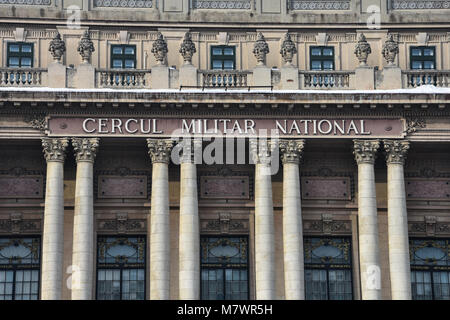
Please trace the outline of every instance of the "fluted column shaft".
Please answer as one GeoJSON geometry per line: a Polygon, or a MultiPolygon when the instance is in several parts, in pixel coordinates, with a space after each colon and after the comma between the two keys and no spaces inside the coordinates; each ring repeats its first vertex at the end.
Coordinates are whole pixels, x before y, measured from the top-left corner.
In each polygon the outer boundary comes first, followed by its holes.
{"type": "MultiPolygon", "coordinates": [[[[193,158],[191,141],[185,149],[181,161],[180,194],[180,212],[179,245],[179,298],[182,300],[196,300],[200,299],[200,244],[198,206],[197,179],[197,172],[196,165],[193,158]]],[[[201,147],[201,141],[194,141],[195,147],[201,147]]]]}
{"type": "Polygon", "coordinates": [[[275,299],[275,256],[274,233],[274,217],[273,210],[272,189],[270,169],[270,157],[267,142],[262,144],[255,141],[250,141],[250,146],[255,166],[255,260],[256,282],[256,300],[271,300],[275,299]]]}
{"type": "Polygon", "coordinates": [[[77,165],[75,195],[75,210],[74,219],[72,268],[73,272],[72,277],[72,300],[92,300],[93,296],[94,274],[94,263],[93,259],[94,253],[94,228],[93,185],[93,166],[99,143],[99,138],[74,138],[72,141],[76,157],[77,165]]]}
{"type": "Polygon", "coordinates": [[[303,231],[302,226],[301,198],[300,187],[299,163],[304,146],[304,140],[281,140],[280,145],[281,157],[283,165],[283,238],[284,262],[285,298],[288,300],[305,300],[304,273],[303,231]]]}
{"type": "Polygon", "coordinates": [[[63,179],[64,173],[64,169],[65,151],[68,144],[68,139],[64,138],[60,139],[43,138],[42,143],[47,163],[46,188],[44,216],[44,225],[42,247],[41,287],[41,300],[60,300],[62,295],[63,255],[64,209],[64,183],[63,179]]]}
{"type": "Polygon", "coordinates": [[[404,176],[404,162],[409,147],[409,143],[405,141],[390,141],[384,140],[384,147],[387,154],[388,180],[388,225],[389,247],[389,260],[390,268],[391,290],[392,300],[411,300],[411,295],[410,261],[409,252],[408,223],[407,215],[405,185],[404,176]]]}
{"type": "Polygon", "coordinates": [[[379,148],[379,141],[365,140],[367,141],[354,140],[354,152],[356,161],[358,165],[358,219],[359,241],[359,251],[361,282],[361,291],[363,300],[377,300],[381,299],[380,258],[379,249],[378,223],[376,195],[374,165],[377,151],[379,148]]]}
{"type": "Polygon", "coordinates": [[[151,206],[150,255],[150,300],[168,300],[170,292],[170,227],[169,204],[169,190],[168,167],[170,159],[170,153],[173,146],[173,141],[169,140],[160,140],[148,139],[149,154],[152,161],[152,183],[151,206]]]}

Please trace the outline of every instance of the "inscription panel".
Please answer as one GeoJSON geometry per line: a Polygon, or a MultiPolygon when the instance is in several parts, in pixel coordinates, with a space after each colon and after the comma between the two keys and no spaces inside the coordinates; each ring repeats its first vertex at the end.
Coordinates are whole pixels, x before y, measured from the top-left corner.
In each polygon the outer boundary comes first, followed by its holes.
{"type": "Polygon", "coordinates": [[[43,189],[43,176],[34,176],[12,177],[4,176],[0,178],[0,198],[28,198],[39,199],[43,198],[44,194],[43,189]]]}
{"type": "Polygon", "coordinates": [[[431,180],[427,179],[406,179],[405,184],[407,199],[413,200],[414,199],[439,199],[441,200],[446,199],[450,199],[450,179],[439,179],[439,178],[431,180]]]}
{"type": "Polygon", "coordinates": [[[302,198],[309,200],[351,200],[351,182],[349,177],[301,177],[302,189],[302,198]]]}
{"type": "Polygon", "coordinates": [[[249,176],[202,176],[200,179],[200,197],[203,199],[249,199],[249,176]]]}
{"type": "Polygon", "coordinates": [[[118,198],[145,199],[148,197],[147,182],[147,176],[130,176],[126,177],[118,176],[98,176],[98,198],[118,198]]]}

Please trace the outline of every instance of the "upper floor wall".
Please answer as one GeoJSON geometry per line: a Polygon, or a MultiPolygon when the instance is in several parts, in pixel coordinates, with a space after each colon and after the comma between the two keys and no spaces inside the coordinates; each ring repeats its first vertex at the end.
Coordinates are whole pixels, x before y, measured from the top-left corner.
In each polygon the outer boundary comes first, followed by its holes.
{"type": "Polygon", "coordinates": [[[274,25],[281,24],[290,25],[294,24],[311,25],[354,25],[381,24],[405,26],[409,24],[449,24],[450,1],[446,0],[293,0],[9,0],[0,2],[0,17],[10,21],[16,19],[38,19],[61,20],[73,19],[74,14],[79,14],[80,19],[85,22],[101,21],[136,23],[157,23],[161,25],[173,22],[183,25],[188,24],[222,23],[239,25],[246,24],[261,24],[274,25]]]}
{"type": "MultiPolygon", "coordinates": [[[[253,70],[257,65],[257,60],[253,52],[258,32],[263,33],[269,49],[266,59],[266,65],[271,68],[281,68],[284,64],[280,51],[287,29],[280,30],[257,28],[258,29],[243,28],[239,31],[225,29],[218,31],[205,29],[173,28],[144,29],[90,28],[89,33],[95,49],[92,55],[91,64],[97,68],[108,69],[113,67],[113,46],[124,45],[135,47],[133,54],[134,64],[132,68],[144,70],[149,69],[158,63],[152,51],[152,47],[157,38],[158,29],[163,35],[168,47],[167,65],[178,69],[184,64],[182,56],[179,51],[185,33],[189,31],[196,48],[192,61],[193,66],[201,70],[213,69],[212,47],[225,46],[233,49],[234,66],[230,69],[243,70],[253,70]]],[[[357,29],[349,30],[331,30],[327,32],[310,30],[303,31],[292,29],[288,31],[297,50],[291,62],[301,70],[313,70],[311,48],[322,47],[332,48],[333,52],[331,58],[333,65],[332,70],[353,70],[360,65],[354,52],[359,34],[363,33],[371,47],[367,62],[369,66],[382,69],[388,64],[381,53],[388,33],[392,34],[399,48],[395,63],[403,70],[411,69],[411,47],[428,47],[434,49],[434,66],[430,69],[443,70],[450,70],[450,32],[437,31],[427,32],[420,30],[401,31],[357,29]]],[[[62,63],[67,66],[78,67],[82,61],[77,49],[80,39],[87,28],[71,29],[64,25],[53,28],[45,28],[38,26],[27,28],[16,28],[0,24],[0,68],[8,67],[8,45],[15,43],[27,43],[32,45],[33,50],[31,66],[35,68],[47,68],[53,59],[49,49],[50,42],[59,31],[65,43],[66,51],[62,58],[62,63]]]]}

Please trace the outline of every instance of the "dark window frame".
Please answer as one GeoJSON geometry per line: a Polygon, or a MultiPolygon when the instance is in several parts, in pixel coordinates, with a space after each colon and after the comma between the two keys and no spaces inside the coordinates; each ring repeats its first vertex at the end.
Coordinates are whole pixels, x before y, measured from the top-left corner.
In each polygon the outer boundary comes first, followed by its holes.
{"type": "Polygon", "coordinates": [[[436,47],[434,46],[410,46],[409,50],[410,56],[410,69],[413,70],[436,70],[436,47]],[[419,69],[413,69],[413,62],[417,62],[415,61],[421,62],[423,68],[423,63],[426,61],[432,61],[435,68],[431,69],[423,69],[425,68],[419,69]],[[433,55],[431,59],[430,56],[424,56],[423,53],[425,49],[432,49],[433,51],[433,55]],[[418,49],[421,50],[422,54],[421,56],[413,56],[412,52],[413,52],[414,49],[418,49]]]}
{"type": "Polygon", "coordinates": [[[214,270],[219,269],[223,270],[223,275],[224,301],[226,301],[225,296],[226,298],[226,286],[225,284],[226,280],[225,271],[226,269],[239,270],[246,270],[247,276],[247,299],[245,300],[250,300],[250,254],[249,256],[250,250],[250,239],[249,235],[232,235],[222,234],[220,235],[200,235],[200,278],[200,299],[202,300],[203,295],[202,280],[202,270],[208,270],[212,269],[214,270]],[[201,239],[204,238],[247,238],[247,248],[246,246],[247,254],[247,258],[246,267],[228,267],[224,264],[221,266],[214,265],[212,264],[208,266],[208,263],[202,263],[202,256],[201,239]]]}
{"type": "MultiPolygon", "coordinates": [[[[18,264],[0,265],[2,271],[13,271],[12,297],[12,301],[16,301],[16,272],[19,270],[38,270],[38,278],[37,299],[35,300],[40,300],[41,296],[41,283],[42,261],[42,246],[43,248],[42,239],[42,235],[33,234],[29,235],[4,235],[0,236],[0,239],[39,239],[39,262],[37,265],[31,264],[18,264]]],[[[6,301],[5,299],[1,301],[6,301]]]]}
{"type": "Polygon", "coordinates": [[[210,47],[210,56],[211,60],[210,64],[211,66],[211,70],[236,70],[236,46],[216,45],[210,47]],[[213,54],[213,50],[218,48],[223,50],[224,49],[232,49],[233,51],[233,55],[223,55],[225,54],[219,55],[215,55],[213,54]],[[224,61],[226,61],[227,60],[233,60],[233,69],[224,69],[224,61]],[[222,69],[214,69],[213,65],[214,61],[221,61],[222,63],[222,69]],[[229,58],[232,57],[232,59],[229,58]]]}
{"type": "Polygon", "coordinates": [[[111,52],[110,50],[111,56],[111,60],[110,64],[112,69],[137,69],[137,54],[136,45],[111,45],[111,52]],[[134,62],[134,68],[129,68],[125,67],[125,61],[128,60],[133,60],[134,62]],[[122,62],[122,68],[115,68],[114,65],[114,60],[121,60],[122,62]],[[125,54],[125,48],[127,47],[133,47],[134,50],[134,54],[125,54]],[[113,54],[114,48],[122,48],[123,52],[122,54],[113,54]]]}
{"type": "MultiPolygon", "coordinates": [[[[434,278],[433,275],[434,272],[450,272],[450,266],[440,266],[436,268],[432,266],[424,265],[413,265],[411,260],[410,263],[410,268],[411,272],[415,271],[428,272],[430,275],[430,280],[432,299],[438,301],[435,296],[434,278]]],[[[445,237],[441,238],[423,237],[409,237],[408,242],[410,248],[411,246],[411,241],[448,241],[450,244],[450,238],[445,237]]],[[[411,298],[417,301],[421,301],[424,299],[415,299],[411,298]]],[[[412,278],[411,280],[411,288],[412,286],[412,278]]],[[[413,291],[411,295],[413,296],[413,291]]],[[[411,290],[412,292],[412,287],[411,290]]]]}
{"type": "Polygon", "coordinates": [[[99,270],[120,270],[120,289],[119,291],[120,299],[114,301],[127,301],[122,298],[123,274],[123,270],[138,269],[144,270],[144,301],[147,297],[147,250],[148,240],[146,235],[140,234],[132,235],[128,234],[124,235],[106,235],[102,234],[97,236],[96,250],[95,281],[95,296],[98,301],[98,297],[99,293],[98,288],[98,281],[99,270]],[[107,264],[99,266],[98,253],[98,243],[100,238],[133,238],[131,237],[142,238],[145,240],[144,247],[144,262],[143,266],[139,267],[133,266],[129,266],[125,267],[119,264],[107,264]]]}
{"type": "MultiPolygon", "coordinates": [[[[334,239],[347,239],[349,244],[349,267],[337,266],[334,263],[332,268],[330,264],[324,264],[319,267],[317,264],[314,264],[305,262],[304,265],[305,274],[307,269],[310,270],[325,270],[326,272],[327,296],[327,300],[330,301],[330,294],[329,271],[332,270],[350,270],[351,292],[351,300],[355,299],[354,285],[353,272],[354,267],[353,266],[353,255],[352,236],[332,236],[310,235],[305,235],[304,238],[334,239]]],[[[305,286],[306,291],[306,273],[304,276],[305,286]]]]}
{"type": "Polygon", "coordinates": [[[310,70],[315,71],[328,71],[335,70],[335,53],[334,46],[310,46],[309,55],[310,53],[310,70]],[[332,60],[332,69],[324,69],[323,65],[324,61],[330,61],[328,60],[332,60]],[[314,69],[313,68],[313,61],[320,61],[321,65],[321,69],[320,70],[314,69]],[[331,49],[332,51],[332,56],[324,56],[323,54],[323,50],[326,49],[331,49]],[[313,56],[311,52],[315,49],[320,49],[321,51],[321,55],[319,56],[313,56]]]}
{"type": "Polygon", "coordinates": [[[34,43],[30,42],[8,42],[7,45],[7,55],[6,59],[7,63],[7,67],[11,67],[10,64],[10,59],[11,57],[15,57],[19,58],[19,64],[18,68],[33,68],[34,64],[34,43]],[[30,58],[31,60],[31,64],[32,65],[23,67],[22,64],[22,58],[30,58]],[[11,52],[9,48],[13,45],[19,45],[19,52],[11,52]],[[23,45],[27,45],[31,46],[31,52],[22,52],[22,46],[25,46],[23,45]]]}

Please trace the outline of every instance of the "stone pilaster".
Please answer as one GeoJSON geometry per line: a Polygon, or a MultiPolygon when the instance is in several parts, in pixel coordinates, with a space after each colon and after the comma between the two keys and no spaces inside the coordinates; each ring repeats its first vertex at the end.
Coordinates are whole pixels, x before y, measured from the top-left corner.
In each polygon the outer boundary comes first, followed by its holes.
{"type": "Polygon", "coordinates": [[[358,165],[358,219],[359,241],[359,252],[361,279],[361,291],[363,300],[381,300],[380,256],[379,251],[378,224],[374,164],[380,144],[379,140],[354,140],[354,151],[355,159],[358,165]]]}
{"type": "Polygon", "coordinates": [[[44,217],[44,227],[42,245],[41,296],[41,300],[61,300],[62,291],[63,259],[64,205],[64,170],[65,152],[68,145],[68,138],[53,139],[45,137],[42,141],[43,150],[47,164],[46,187],[44,217]]]}
{"type": "Polygon", "coordinates": [[[93,297],[94,273],[94,263],[93,259],[94,253],[94,228],[93,187],[93,167],[99,144],[99,138],[73,138],[72,143],[76,157],[77,165],[75,195],[75,208],[74,219],[72,268],[73,272],[72,277],[72,300],[91,300],[93,297]]]}
{"type": "Polygon", "coordinates": [[[404,163],[409,147],[409,142],[403,141],[384,140],[384,148],[386,152],[386,159],[388,170],[388,221],[389,253],[390,273],[392,300],[411,300],[411,295],[410,265],[409,252],[408,226],[404,175],[404,163]]]}
{"type": "Polygon", "coordinates": [[[305,142],[304,140],[281,140],[279,144],[280,145],[281,157],[283,165],[283,232],[284,266],[285,294],[286,300],[305,300],[304,274],[303,230],[302,225],[301,199],[300,184],[299,165],[305,142]]]}
{"type": "Polygon", "coordinates": [[[182,300],[196,300],[200,299],[200,249],[199,245],[200,241],[198,206],[197,179],[197,171],[194,156],[195,150],[201,150],[202,140],[186,140],[181,158],[180,195],[179,250],[179,298],[182,300]]]}
{"type": "Polygon", "coordinates": [[[150,255],[150,299],[155,300],[168,300],[170,287],[170,237],[169,204],[169,190],[168,167],[170,159],[171,151],[174,145],[173,140],[167,140],[147,139],[149,154],[152,161],[152,183],[151,206],[150,255]]]}
{"type": "Polygon", "coordinates": [[[256,300],[271,300],[275,299],[275,262],[274,225],[274,221],[271,178],[270,171],[271,150],[272,146],[271,143],[267,141],[250,140],[250,149],[255,165],[255,259],[256,281],[256,300]]]}

